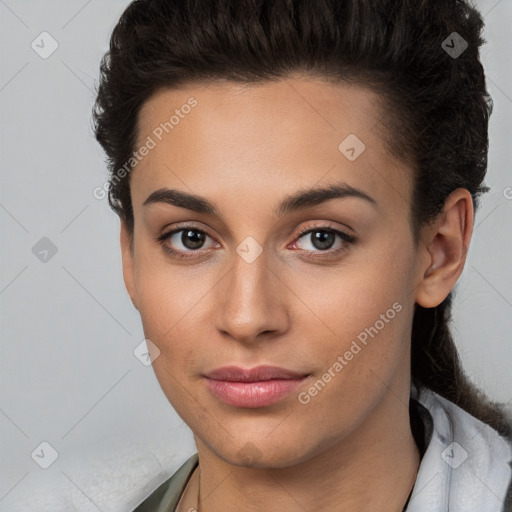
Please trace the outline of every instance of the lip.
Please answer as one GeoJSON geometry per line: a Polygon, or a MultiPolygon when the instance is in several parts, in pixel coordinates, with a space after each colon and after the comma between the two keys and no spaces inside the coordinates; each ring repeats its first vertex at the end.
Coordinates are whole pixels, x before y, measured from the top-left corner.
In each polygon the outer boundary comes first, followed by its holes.
{"type": "Polygon", "coordinates": [[[268,406],[282,399],[300,386],[309,375],[273,366],[260,366],[248,369],[232,366],[226,366],[212,371],[204,375],[208,388],[216,398],[229,405],[244,408],[255,408],[268,406]]]}

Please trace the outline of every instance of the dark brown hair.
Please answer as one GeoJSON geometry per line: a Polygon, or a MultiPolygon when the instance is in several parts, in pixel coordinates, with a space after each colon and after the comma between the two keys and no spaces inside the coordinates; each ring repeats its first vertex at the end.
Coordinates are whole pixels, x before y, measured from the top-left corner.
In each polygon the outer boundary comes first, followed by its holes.
{"type": "MultiPolygon", "coordinates": [[[[479,54],[482,39],[483,19],[476,9],[463,0],[136,0],[127,7],[113,31],[109,50],[102,59],[100,81],[93,116],[96,138],[105,150],[110,174],[109,203],[126,224],[133,236],[133,215],[128,174],[122,179],[114,179],[116,170],[122,168],[134,153],[137,136],[137,117],[143,104],[159,89],[197,82],[206,83],[222,80],[253,84],[282,79],[300,73],[337,83],[346,81],[369,87],[380,95],[385,113],[382,132],[390,154],[412,164],[414,179],[411,221],[416,242],[420,230],[440,213],[450,192],[460,187],[470,190],[476,211],[479,195],[489,189],[482,185],[487,168],[488,124],[491,107],[479,54]],[[449,54],[442,42],[450,36],[468,44],[460,55],[449,54]]],[[[463,371],[449,327],[453,291],[438,307],[426,309],[416,304],[412,333],[412,383],[425,385],[504,434],[510,435],[510,427],[500,407],[475,388],[463,371]]]]}

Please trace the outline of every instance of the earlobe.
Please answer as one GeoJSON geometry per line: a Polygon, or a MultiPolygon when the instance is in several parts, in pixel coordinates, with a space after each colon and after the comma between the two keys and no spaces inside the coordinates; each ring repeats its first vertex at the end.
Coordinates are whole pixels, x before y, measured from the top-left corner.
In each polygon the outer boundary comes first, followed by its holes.
{"type": "Polygon", "coordinates": [[[120,241],[122,258],[123,276],[126,289],[135,308],[138,310],[134,273],[134,258],[132,246],[132,236],[130,233],[124,220],[121,219],[120,236],[120,241]]]}
{"type": "Polygon", "coordinates": [[[468,190],[460,188],[451,193],[446,201],[443,210],[429,229],[424,239],[422,251],[424,255],[423,263],[419,269],[419,282],[415,290],[415,301],[420,305],[426,308],[434,307],[440,304],[448,295],[455,285],[463,270],[472,234],[474,215],[472,197],[468,190]]]}

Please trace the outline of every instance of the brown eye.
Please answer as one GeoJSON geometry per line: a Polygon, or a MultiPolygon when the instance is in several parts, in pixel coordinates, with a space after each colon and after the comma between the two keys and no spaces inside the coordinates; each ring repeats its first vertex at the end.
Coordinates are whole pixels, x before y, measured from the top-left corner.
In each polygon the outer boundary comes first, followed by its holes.
{"type": "Polygon", "coordinates": [[[201,254],[200,249],[205,249],[205,243],[208,239],[212,240],[213,246],[215,246],[213,239],[205,232],[192,226],[188,226],[179,228],[164,233],[156,238],[159,243],[169,255],[179,259],[194,257],[201,254]]]}
{"type": "Polygon", "coordinates": [[[189,249],[199,249],[203,244],[207,235],[199,230],[186,229],[182,231],[181,242],[184,246],[189,249]]]}

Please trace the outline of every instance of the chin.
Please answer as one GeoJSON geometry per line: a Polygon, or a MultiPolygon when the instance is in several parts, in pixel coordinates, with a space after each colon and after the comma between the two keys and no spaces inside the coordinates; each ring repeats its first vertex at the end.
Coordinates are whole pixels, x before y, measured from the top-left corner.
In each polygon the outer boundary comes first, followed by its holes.
{"type": "Polygon", "coordinates": [[[309,451],[298,451],[298,446],[302,450],[304,450],[303,441],[297,440],[295,443],[293,438],[287,436],[285,439],[269,441],[269,439],[264,437],[260,439],[246,440],[240,439],[225,441],[219,446],[210,444],[210,449],[220,458],[231,465],[249,468],[272,469],[280,469],[294,466],[308,460],[310,455],[309,451]]]}

